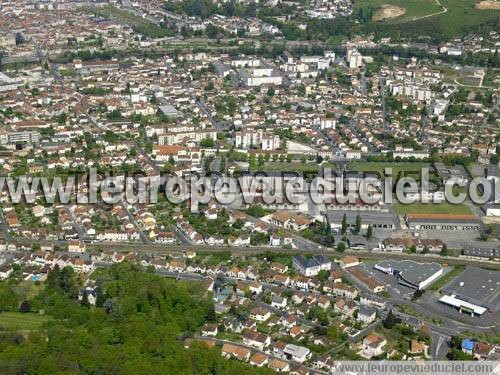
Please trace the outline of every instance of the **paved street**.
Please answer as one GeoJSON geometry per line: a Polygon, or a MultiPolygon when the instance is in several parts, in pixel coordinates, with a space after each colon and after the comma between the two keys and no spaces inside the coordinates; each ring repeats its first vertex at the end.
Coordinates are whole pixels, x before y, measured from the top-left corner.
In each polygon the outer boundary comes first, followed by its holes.
{"type": "Polygon", "coordinates": [[[9,232],[9,228],[5,220],[5,217],[2,209],[0,206],[0,224],[3,235],[3,237],[6,241],[10,241],[11,237],[9,232]]]}
{"type": "Polygon", "coordinates": [[[429,355],[431,359],[436,360],[444,360],[449,349],[450,341],[450,336],[444,335],[437,332],[432,332],[431,343],[429,350],[429,355]]]}

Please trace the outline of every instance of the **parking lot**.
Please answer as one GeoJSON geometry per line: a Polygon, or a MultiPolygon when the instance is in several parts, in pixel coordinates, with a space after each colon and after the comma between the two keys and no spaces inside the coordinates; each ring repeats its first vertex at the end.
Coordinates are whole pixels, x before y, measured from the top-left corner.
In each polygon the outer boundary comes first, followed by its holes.
{"type": "Polygon", "coordinates": [[[411,297],[415,290],[406,286],[399,284],[398,280],[395,276],[386,274],[373,268],[377,262],[373,261],[369,261],[361,265],[364,270],[379,280],[385,285],[387,290],[393,297],[398,298],[405,298],[405,296],[411,297]]]}

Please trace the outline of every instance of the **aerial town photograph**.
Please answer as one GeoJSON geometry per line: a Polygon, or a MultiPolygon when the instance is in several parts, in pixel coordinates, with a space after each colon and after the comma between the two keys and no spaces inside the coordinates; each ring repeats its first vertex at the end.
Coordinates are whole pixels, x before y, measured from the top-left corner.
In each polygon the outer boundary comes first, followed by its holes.
{"type": "Polygon", "coordinates": [[[0,374],[274,374],[500,374],[500,0],[0,0],[0,374]]]}

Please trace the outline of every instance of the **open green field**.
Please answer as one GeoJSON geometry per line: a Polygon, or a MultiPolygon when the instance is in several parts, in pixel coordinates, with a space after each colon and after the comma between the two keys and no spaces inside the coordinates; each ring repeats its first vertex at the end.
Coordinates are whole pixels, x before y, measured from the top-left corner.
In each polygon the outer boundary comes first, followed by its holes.
{"type": "Polygon", "coordinates": [[[89,10],[99,16],[109,18],[116,18],[121,22],[130,26],[137,32],[146,36],[153,38],[160,38],[169,36],[173,36],[173,32],[167,29],[161,27],[152,22],[133,13],[113,6],[106,6],[89,10]]]}
{"type": "Polygon", "coordinates": [[[487,9],[476,9],[475,6],[481,0],[439,0],[442,7],[434,0],[360,0],[355,2],[354,11],[369,9],[374,10],[380,9],[382,5],[387,4],[405,8],[406,12],[398,17],[391,19],[386,19],[381,21],[371,22],[372,26],[377,23],[379,26],[386,25],[394,25],[387,30],[393,32],[399,28],[402,34],[406,34],[410,33],[416,37],[420,35],[442,36],[447,38],[456,37],[469,32],[492,30],[498,30],[500,11],[487,9]],[[439,13],[443,11],[443,6],[447,12],[439,13]]]}
{"type": "Polygon", "coordinates": [[[411,214],[449,214],[462,215],[471,214],[469,208],[464,204],[452,204],[448,202],[442,202],[440,203],[430,203],[426,204],[420,203],[415,203],[407,205],[399,203],[395,203],[394,206],[395,212],[400,215],[411,214]]]}
{"type": "Polygon", "coordinates": [[[288,172],[292,171],[303,172],[318,172],[319,168],[318,164],[314,163],[285,162],[281,162],[277,161],[278,162],[265,162],[263,167],[256,166],[256,170],[271,171],[281,171],[288,172]]]}
{"type": "MultiPolygon", "coordinates": [[[[441,11],[442,9],[436,2],[435,0],[361,0],[354,3],[354,10],[371,8],[374,9],[379,9],[383,5],[393,5],[399,7],[405,8],[406,12],[402,15],[393,19],[404,20],[412,19],[416,17],[420,17],[441,11]]],[[[390,19],[385,20],[390,22],[390,19]]]]}
{"type": "Polygon", "coordinates": [[[475,27],[488,21],[496,22],[496,28],[498,31],[498,18],[500,15],[500,11],[496,10],[484,10],[476,9],[475,6],[480,1],[472,0],[440,0],[441,4],[448,9],[448,12],[437,16],[437,17],[444,27],[445,31],[450,32],[454,32],[475,27]]]}
{"type": "Polygon", "coordinates": [[[349,163],[347,169],[351,171],[364,172],[378,172],[382,177],[386,168],[392,168],[392,175],[394,182],[401,173],[401,177],[405,176],[412,177],[418,182],[420,179],[420,173],[422,168],[429,168],[429,174],[431,177],[434,173],[430,163],[422,162],[374,162],[356,161],[349,163]]]}
{"type": "Polygon", "coordinates": [[[488,69],[483,81],[483,86],[489,86],[493,87],[496,84],[495,81],[498,80],[500,76],[499,72],[493,69],[488,69]]]}
{"type": "Polygon", "coordinates": [[[7,312],[2,312],[0,315],[0,326],[8,329],[19,330],[33,330],[38,328],[44,323],[50,320],[50,317],[45,315],[41,315],[34,313],[7,312]]]}

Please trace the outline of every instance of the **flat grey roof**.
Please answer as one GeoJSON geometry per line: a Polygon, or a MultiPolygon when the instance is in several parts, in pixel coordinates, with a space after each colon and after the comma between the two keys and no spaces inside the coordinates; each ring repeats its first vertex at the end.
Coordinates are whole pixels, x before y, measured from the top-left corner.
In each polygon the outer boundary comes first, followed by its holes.
{"type": "Polygon", "coordinates": [[[459,298],[465,301],[488,308],[493,312],[500,310],[500,271],[488,270],[473,266],[468,266],[461,274],[443,288],[443,293],[450,295],[455,295],[459,298]]]}
{"type": "Polygon", "coordinates": [[[308,348],[300,346],[293,344],[287,344],[284,350],[285,353],[291,355],[298,357],[303,357],[309,354],[311,352],[308,348]]]}
{"type": "Polygon", "coordinates": [[[321,255],[317,255],[312,257],[313,258],[307,258],[301,255],[295,255],[294,257],[293,255],[293,260],[299,263],[302,268],[308,268],[315,267],[328,263],[332,262],[325,257],[321,255]]]}
{"type": "Polygon", "coordinates": [[[499,258],[500,256],[500,249],[492,247],[471,247],[469,246],[463,249],[463,255],[470,256],[489,258],[499,258]]]}
{"type": "Polygon", "coordinates": [[[376,264],[384,268],[391,268],[399,271],[402,278],[411,283],[417,285],[431,277],[441,270],[441,265],[437,263],[420,263],[410,260],[403,260],[399,261],[389,260],[385,260],[376,264]]]}
{"type": "Polygon", "coordinates": [[[159,106],[160,111],[164,113],[166,115],[177,115],[178,112],[176,108],[173,106],[169,104],[167,104],[159,106]]]}
{"type": "Polygon", "coordinates": [[[367,315],[367,316],[377,312],[378,311],[374,308],[369,306],[361,305],[360,304],[359,310],[359,314],[367,315]]]}
{"type": "Polygon", "coordinates": [[[442,215],[442,217],[435,217],[431,216],[431,214],[427,217],[419,216],[409,214],[406,216],[408,223],[433,223],[450,225],[455,224],[460,225],[469,224],[473,224],[477,225],[481,223],[481,221],[472,215],[449,215],[451,216],[442,215]]]}

